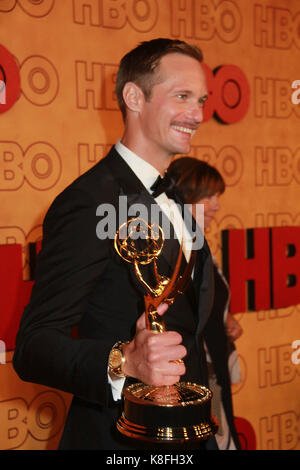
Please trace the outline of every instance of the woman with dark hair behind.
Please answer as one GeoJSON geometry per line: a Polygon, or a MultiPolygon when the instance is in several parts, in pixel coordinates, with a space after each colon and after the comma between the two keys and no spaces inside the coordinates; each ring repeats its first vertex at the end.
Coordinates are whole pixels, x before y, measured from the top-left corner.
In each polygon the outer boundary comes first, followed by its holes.
{"type": "MultiPolygon", "coordinates": [[[[214,395],[212,402],[213,413],[218,417],[219,429],[216,437],[220,450],[230,450],[241,449],[234,423],[233,409],[231,391],[231,384],[241,381],[240,376],[236,350],[233,343],[242,333],[241,327],[228,311],[230,293],[228,284],[215,260],[214,261],[215,295],[211,314],[204,330],[204,336],[207,353],[207,360],[209,376],[209,383],[214,395]]],[[[219,207],[218,197],[225,191],[225,183],[219,171],[205,162],[191,157],[182,157],[173,161],[168,169],[168,175],[176,182],[176,189],[181,195],[185,204],[191,204],[191,210],[197,222],[197,204],[204,204],[204,226],[206,230],[219,207]]]]}

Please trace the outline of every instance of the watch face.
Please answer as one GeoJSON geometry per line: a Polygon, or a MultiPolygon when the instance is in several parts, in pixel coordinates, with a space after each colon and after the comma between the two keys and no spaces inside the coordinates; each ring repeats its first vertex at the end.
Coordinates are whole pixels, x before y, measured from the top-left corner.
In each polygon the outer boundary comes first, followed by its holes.
{"type": "Polygon", "coordinates": [[[120,366],[122,361],[122,353],[120,350],[114,349],[113,349],[110,354],[109,359],[109,365],[112,369],[116,368],[120,366]]]}

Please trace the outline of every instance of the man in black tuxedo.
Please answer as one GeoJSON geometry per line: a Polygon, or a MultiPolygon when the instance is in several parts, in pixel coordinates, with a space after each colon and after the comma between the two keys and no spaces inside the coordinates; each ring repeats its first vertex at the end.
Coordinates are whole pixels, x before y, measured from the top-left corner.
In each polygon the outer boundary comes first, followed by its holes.
{"type": "MultiPolygon", "coordinates": [[[[166,193],[152,194],[153,183],[159,175],[163,175],[174,155],[190,152],[190,141],[202,121],[203,104],[207,96],[207,91],[200,50],[181,41],[165,39],[156,39],[141,44],[122,59],[117,78],[116,93],[124,121],[124,135],[103,160],[77,179],[56,198],[46,215],[43,227],[43,242],[37,265],[36,278],[30,302],[23,314],[17,339],[13,363],[16,371],[23,380],[39,383],[74,394],[59,449],[136,449],[141,443],[125,437],[116,431],[115,423],[120,413],[120,394],[126,377],[156,385],[169,385],[181,380],[207,384],[206,366],[201,333],[209,315],[212,301],[212,266],[210,253],[206,241],[198,253],[193,278],[185,294],[180,296],[171,307],[160,305],[160,315],[167,311],[165,318],[168,332],[155,334],[145,328],[143,292],[131,266],[117,255],[111,236],[104,236],[105,208],[114,208],[119,221],[120,196],[127,198],[128,205],[139,203],[149,209],[155,205],[172,204],[166,193]],[[112,349],[121,349],[123,361],[117,366],[108,365],[112,349]],[[75,337],[71,334],[75,325],[79,334],[75,337]]],[[[172,273],[179,249],[176,222],[159,258],[159,272],[168,276],[172,273]]],[[[199,448],[214,448],[214,437],[200,444],[199,448]]]]}

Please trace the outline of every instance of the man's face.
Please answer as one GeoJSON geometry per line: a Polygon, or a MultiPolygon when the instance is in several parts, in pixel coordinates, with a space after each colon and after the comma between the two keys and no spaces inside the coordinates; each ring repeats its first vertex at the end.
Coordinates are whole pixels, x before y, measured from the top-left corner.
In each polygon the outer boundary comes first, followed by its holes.
{"type": "Polygon", "coordinates": [[[157,70],[159,81],[152,89],[150,100],[145,102],[140,114],[140,122],[142,133],[141,137],[148,150],[161,157],[172,157],[176,154],[186,154],[190,152],[190,142],[203,118],[203,104],[207,96],[206,80],[202,66],[197,60],[179,53],[173,53],[163,57],[157,70]]]}

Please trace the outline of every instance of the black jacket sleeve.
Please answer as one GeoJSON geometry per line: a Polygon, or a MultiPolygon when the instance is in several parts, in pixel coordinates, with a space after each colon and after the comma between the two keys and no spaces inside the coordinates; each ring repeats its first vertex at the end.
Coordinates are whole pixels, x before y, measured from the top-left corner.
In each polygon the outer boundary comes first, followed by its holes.
{"type": "Polygon", "coordinates": [[[43,227],[43,237],[42,248],[38,258],[36,277],[29,305],[25,308],[17,337],[13,363],[15,370],[23,380],[38,383],[65,391],[85,399],[106,406],[110,392],[107,382],[107,361],[109,352],[112,346],[111,341],[85,338],[81,339],[72,337],[73,326],[79,323],[86,309],[89,296],[104,272],[109,261],[111,246],[111,240],[99,240],[96,235],[96,205],[91,195],[77,188],[65,190],[54,202],[46,215],[43,227]]]}

